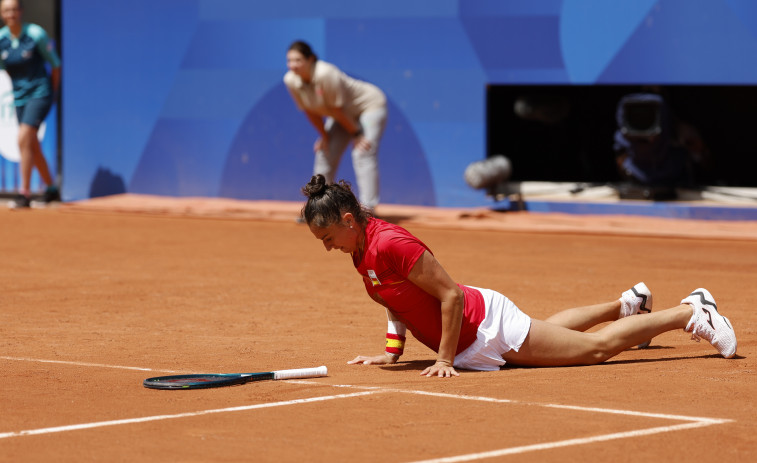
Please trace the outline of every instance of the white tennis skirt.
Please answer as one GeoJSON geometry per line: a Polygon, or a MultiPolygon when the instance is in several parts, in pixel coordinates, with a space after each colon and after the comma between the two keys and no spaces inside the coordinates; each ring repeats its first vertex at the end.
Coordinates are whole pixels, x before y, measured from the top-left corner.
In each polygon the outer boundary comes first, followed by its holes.
{"type": "Polygon", "coordinates": [[[481,292],[485,303],[485,317],[479,326],[476,341],[462,352],[456,356],[454,363],[455,368],[471,370],[490,371],[497,370],[506,363],[502,355],[511,350],[519,351],[529,332],[531,324],[531,318],[524,313],[510,300],[505,296],[493,290],[471,287],[481,292]]]}

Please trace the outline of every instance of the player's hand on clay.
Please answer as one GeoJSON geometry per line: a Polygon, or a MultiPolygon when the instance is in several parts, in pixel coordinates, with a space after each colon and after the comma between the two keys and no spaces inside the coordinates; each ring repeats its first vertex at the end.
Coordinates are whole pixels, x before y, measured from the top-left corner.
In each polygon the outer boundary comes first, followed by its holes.
{"type": "Polygon", "coordinates": [[[433,366],[428,367],[421,372],[421,375],[429,377],[435,376],[448,378],[452,376],[459,376],[454,367],[447,362],[441,361],[437,361],[433,366]]]}
{"type": "Polygon", "coordinates": [[[394,360],[385,354],[374,356],[363,356],[361,355],[352,360],[347,362],[349,364],[380,365],[382,365],[394,363],[394,360]]]}

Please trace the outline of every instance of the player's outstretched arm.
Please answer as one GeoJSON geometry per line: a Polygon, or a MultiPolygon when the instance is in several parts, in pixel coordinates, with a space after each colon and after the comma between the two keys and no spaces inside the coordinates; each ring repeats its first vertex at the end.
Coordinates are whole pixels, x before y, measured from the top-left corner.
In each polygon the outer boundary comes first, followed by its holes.
{"type": "Polygon", "coordinates": [[[427,249],[416,262],[407,278],[416,285],[440,301],[441,309],[441,338],[438,351],[438,356],[435,364],[423,370],[422,375],[427,376],[450,377],[459,375],[453,367],[455,355],[461,329],[464,307],[464,296],[463,292],[452,279],[432,254],[427,249]]]}

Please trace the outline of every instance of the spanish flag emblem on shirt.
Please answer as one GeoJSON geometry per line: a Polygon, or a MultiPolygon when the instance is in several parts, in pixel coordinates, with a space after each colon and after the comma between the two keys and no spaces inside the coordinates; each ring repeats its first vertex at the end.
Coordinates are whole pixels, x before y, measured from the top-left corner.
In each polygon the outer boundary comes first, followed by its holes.
{"type": "Polygon", "coordinates": [[[376,274],[374,270],[367,270],[368,275],[374,287],[375,286],[381,285],[381,283],[376,274]]]}

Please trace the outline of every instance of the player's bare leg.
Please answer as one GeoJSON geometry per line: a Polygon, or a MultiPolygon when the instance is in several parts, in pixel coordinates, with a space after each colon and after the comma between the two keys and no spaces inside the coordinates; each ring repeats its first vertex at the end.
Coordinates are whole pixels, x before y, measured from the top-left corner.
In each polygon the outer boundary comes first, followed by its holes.
{"type": "Polygon", "coordinates": [[[596,331],[588,333],[569,329],[559,325],[538,320],[532,320],[531,330],[519,352],[511,351],[504,354],[503,358],[511,364],[526,366],[555,366],[588,365],[600,363],[634,346],[665,332],[677,329],[684,329],[692,316],[692,307],[686,303],[673,308],[640,316],[632,316],[619,319],[596,331]]]}
{"type": "Polygon", "coordinates": [[[567,328],[572,330],[583,331],[602,323],[614,321],[618,319],[621,306],[620,299],[615,301],[587,306],[572,308],[557,313],[544,320],[546,322],[567,328]]]}
{"type": "MultiPolygon", "coordinates": [[[[619,299],[606,303],[569,309],[558,313],[550,317],[546,321],[560,326],[579,331],[584,331],[599,324],[638,314],[646,314],[652,312],[653,298],[651,292],[644,283],[640,282],[621,294],[619,299]]],[[[639,347],[647,347],[649,339],[639,347]]]]}

